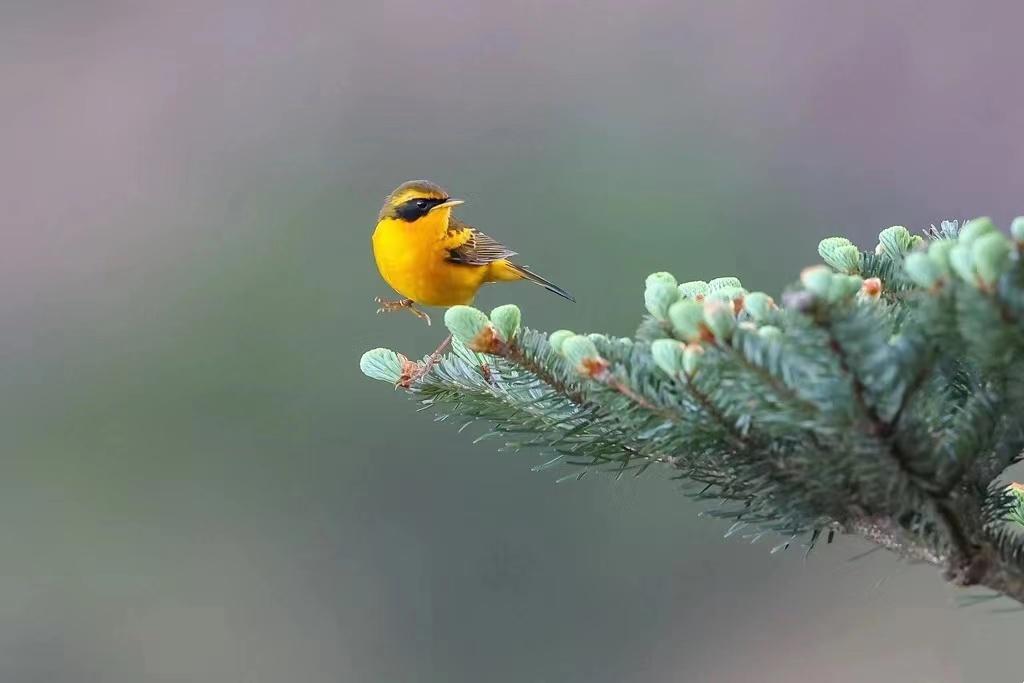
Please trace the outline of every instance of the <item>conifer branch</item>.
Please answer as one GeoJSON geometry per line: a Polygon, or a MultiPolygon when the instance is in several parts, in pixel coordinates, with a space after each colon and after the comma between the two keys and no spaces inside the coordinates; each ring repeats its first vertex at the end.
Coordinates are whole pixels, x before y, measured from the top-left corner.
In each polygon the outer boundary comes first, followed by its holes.
{"type": "Polygon", "coordinates": [[[823,240],[817,250],[826,264],[805,269],[780,308],[768,294],[746,291],[736,277],[678,283],[670,273],[655,273],[647,279],[644,301],[648,313],[632,339],[558,331],[547,335],[522,327],[519,309],[509,304],[487,314],[463,305],[448,310],[444,321],[455,338],[450,353],[435,363],[418,364],[384,348],[365,353],[360,364],[365,374],[400,386],[426,407],[472,421],[482,420],[513,449],[535,448],[547,457],[539,469],[561,466],[638,475],[658,465],[689,485],[693,499],[718,502],[706,514],[733,521],[727,535],[748,529],[755,539],[773,533],[783,537],[776,550],[799,540],[809,549],[838,533],[854,534],[907,558],[935,565],[955,585],[983,585],[1024,603],[1024,486],[999,481],[1005,469],[1022,458],[1024,435],[1024,218],[1014,221],[1008,239],[985,218],[962,225],[949,221],[919,237],[898,226],[881,231],[875,251],[863,252],[843,237],[823,240]]]}

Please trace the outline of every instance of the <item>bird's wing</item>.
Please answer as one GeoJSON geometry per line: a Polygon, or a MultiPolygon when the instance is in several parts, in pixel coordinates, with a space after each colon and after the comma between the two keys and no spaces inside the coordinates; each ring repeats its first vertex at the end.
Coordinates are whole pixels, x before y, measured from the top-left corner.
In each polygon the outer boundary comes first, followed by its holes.
{"type": "Polygon", "coordinates": [[[454,263],[482,266],[498,260],[510,257],[516,253],[482,232],[452,217],[449,221],[449,228],[444,240],[449,253],[447,260],[454,263]]]}

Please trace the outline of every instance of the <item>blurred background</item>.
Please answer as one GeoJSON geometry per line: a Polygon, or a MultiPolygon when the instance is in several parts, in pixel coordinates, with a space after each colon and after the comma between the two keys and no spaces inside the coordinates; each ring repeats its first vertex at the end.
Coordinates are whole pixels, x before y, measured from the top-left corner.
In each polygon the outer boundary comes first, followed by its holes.
{"type": "Polygon", "coordinates": [[[1020,681],[1024,666],[1014,655],[1024,617],[1004,601],[963,609],[932,568],[910,566],[846,540],[804,556],[721,538],[728,525],[708,519],[660,473],[617,482],[597,477],[556,485],[557,473],[530,473],[534,454],[499,455],[497,442],[472,443],[357,369],[359,354],[376,345],[424,355],[444,334],[406,315],[376,317],[373,296],[390,294],[374,269],[368,241],[381,200],[398,182],[426,176],[468,201],[458,215],[521,251],[525,262],[575,293],[574,306],[526,284],[483,291],[480,306],[519,302],[530,326],[630,334],[641,316],[644,275],[665,268],[684,280],[738,274],[748,287],[776,293],[813,261],[819,238],[844,233],[870,248],[880,228],[989,214],[1002,226],[1024,209],[1024,95],[1019,78],[1022,6],[940,1],[836,3],[801,1],[378,2],[183,0],[174,3],[7,0],[0,7],[0,442],[0,681],[353,681],[659,682],[664,681],[1020,681]]]}

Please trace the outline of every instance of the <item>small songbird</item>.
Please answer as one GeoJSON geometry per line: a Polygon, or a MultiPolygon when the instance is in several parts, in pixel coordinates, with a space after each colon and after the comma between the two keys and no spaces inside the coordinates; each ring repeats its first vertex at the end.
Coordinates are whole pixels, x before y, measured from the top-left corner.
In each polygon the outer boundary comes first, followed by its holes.
{"type": "Polygon", "coordinates": [[[486,283],[525,280],[535,283],[570,301],[575,301],[567,291],[509,259],[516,253],[485,234],[453,217],[452,208],[465,202],[450,197],[444,189],[429,181],[417,180],[403,183],[388,196],[379,214],[372,242],[377,267],[384,280],[404,298],[396,301],[376,300],[381,307],[378,312],[408,310],[430,323],[430,317],[415,305],[447,307],[460,304],[470,304],[481,286],[486,283]]]}

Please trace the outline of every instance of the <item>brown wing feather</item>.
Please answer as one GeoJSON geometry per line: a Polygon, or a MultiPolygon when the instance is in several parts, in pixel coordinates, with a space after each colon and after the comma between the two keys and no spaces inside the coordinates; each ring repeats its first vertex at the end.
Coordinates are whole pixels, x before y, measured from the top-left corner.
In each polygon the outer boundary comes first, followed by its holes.
{"type": "Polygon", "coordinates": [[[448,230],[449,236],[457,239],[461,238],[465,240],[458,246],[449,249],[448,260],[455,263],[480,266],[516,255],[516,253],[477,229],[451,217],[448,230]]]}

